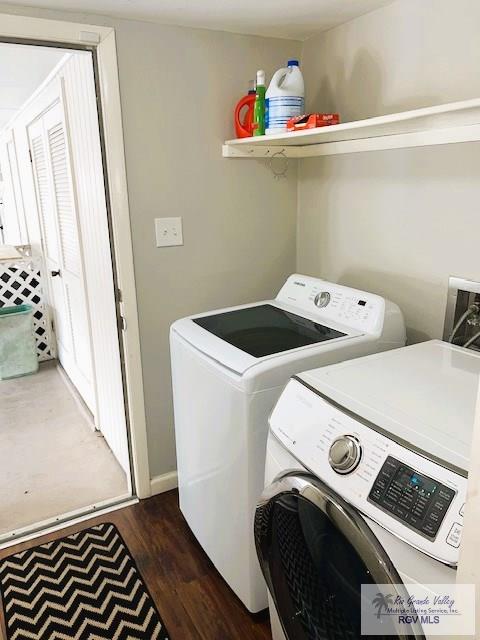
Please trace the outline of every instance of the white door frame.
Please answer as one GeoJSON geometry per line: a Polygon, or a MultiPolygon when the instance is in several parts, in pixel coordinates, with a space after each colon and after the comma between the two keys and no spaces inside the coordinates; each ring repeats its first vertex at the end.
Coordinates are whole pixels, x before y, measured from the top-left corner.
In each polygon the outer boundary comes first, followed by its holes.
{"type": "Polygon", "coordinates": [[[122,333],[124,367],[132,466],[136,494],[140,499],[152,495],[148,457],[145,409],[138,320],[127,184],[115,33],[113,28],[6,14],[2,13],[0,23],[0,38],[36,43],[48,42],[81,47],[90,46],[96,50],[98,71],[109,194],[117,285],[121,291],[120,311],[125,323],[122,333]]]}

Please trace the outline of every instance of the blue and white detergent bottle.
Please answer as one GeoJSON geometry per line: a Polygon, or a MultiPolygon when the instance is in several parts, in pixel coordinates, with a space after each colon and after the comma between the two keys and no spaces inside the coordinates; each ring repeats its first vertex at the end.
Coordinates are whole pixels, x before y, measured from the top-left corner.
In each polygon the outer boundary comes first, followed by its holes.
{"type": "Polygon", "coordinates": [[[304,97],[305,93],[303,76],[299,68],[299,61],[293,59],[288,61],[288,68],[282,68],[276,71],[272,78],[266,94],[266,110],[265,119],[266,129],[265,134],[269,135],[286,132],[286,125],[288,120],[293,117],[305,114],[305,104],[304,97]]]}

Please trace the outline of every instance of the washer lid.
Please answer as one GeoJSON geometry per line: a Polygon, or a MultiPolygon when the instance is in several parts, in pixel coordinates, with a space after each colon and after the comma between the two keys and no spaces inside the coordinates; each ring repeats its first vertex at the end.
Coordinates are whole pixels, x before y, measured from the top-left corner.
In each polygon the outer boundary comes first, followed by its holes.
{"type": "Polygon", "coordinates": [[[255,306],[215,314],[192,319],[195,323],[221,339],[255,358],[259,358],[326,341],[345,336],[345,333],[280,308],[270,303],[266,303],[255,306]]]}
{"type": "Polygon", "coordinates": [[[427,342],[301,373],[299,377],[327,398],[425,452],[462,469],[468,470],[472,435],[480,374],[480,354],[437,340],[427,342]]]}
{"type": "Polygon", "coordinates": [[[362,335],[333,322],[326,324],[320,322],[309,314],[299,315],[294,307],[274,301],[266,301],[250,305],[246,305],[183,319],[174,323],[172,329],[200,351],[236,373],[243,374],[251,367],[260,362],[311,347],[319,346],[323,343],[362,335]]]}

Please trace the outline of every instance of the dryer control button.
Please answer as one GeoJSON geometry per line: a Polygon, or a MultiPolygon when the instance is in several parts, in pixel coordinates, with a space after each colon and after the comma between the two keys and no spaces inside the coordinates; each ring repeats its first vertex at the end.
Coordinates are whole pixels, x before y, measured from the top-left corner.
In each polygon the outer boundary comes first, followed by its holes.
{"type": "Polygon", "coordinates": [[[447,544],[456,548],[460,546],[461,537],[462,533],[463,525],[459,523],[455,522],[452,526],[446,540],[447,544]]]}
{"type": "Polygon", "coordinates": [[[359,441],[353,435],[344,435],[334,440],[329,451],[329,462],[333,470],[340,474],[348,474],[354,471],[361,459],[362,451],[359,441]]]}

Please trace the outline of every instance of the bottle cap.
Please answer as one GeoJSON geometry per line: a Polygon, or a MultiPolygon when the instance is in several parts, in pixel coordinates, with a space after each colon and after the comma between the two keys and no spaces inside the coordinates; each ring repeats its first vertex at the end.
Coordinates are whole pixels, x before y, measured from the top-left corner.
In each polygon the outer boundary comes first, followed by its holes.
{"type": "Polygon", "coordinates": [[[256,76],[256,83],[257,87],[260,86],[265,86],[265,71],[263,70],[258,70],[256,76]]]}
{"type": "Polygon", "coordinates": [[[293,66],[299,66],[299,61],[296,59],[289,59],[287,65],[288,67],[293,66]]]}

